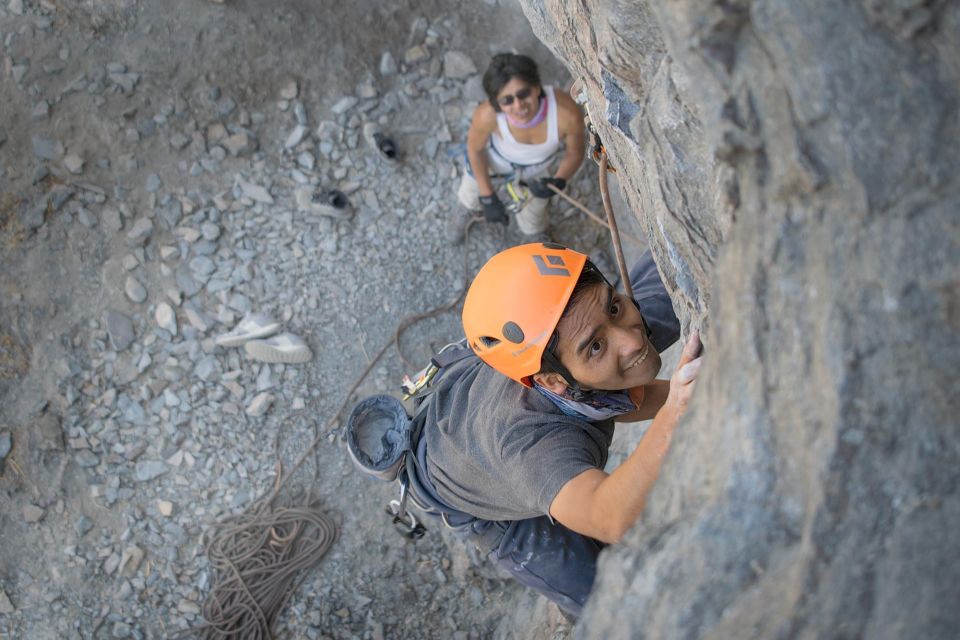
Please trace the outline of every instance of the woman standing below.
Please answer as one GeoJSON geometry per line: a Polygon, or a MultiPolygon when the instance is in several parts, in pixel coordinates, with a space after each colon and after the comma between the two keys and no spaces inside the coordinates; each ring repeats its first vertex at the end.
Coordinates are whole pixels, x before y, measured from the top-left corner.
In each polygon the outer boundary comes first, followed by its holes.
{"type": "MultiPolygon", "coordinates": [[[[517,215],[517,227],[532,240],[546,240],[549,200],[553,193],[550,184],[562,190],[578,169],[584,157],[585,134],[581,111],[569,94],[550,85],[542,86],[536,63],[528,56],[505,53],[494,56],[483,78],[484,89],[489,99],[476,107],[468,133],[465,168],[457,197],[470,213],[482,210],[487,221],[506,224],[508,220],[505,207],[496,194],[495,181],[522,179],[527,185],[531,196],[517,215]]],[[[451,240],[461,241],[467,220],[462,211],[460,216],[454,216],[451,240]]]]}

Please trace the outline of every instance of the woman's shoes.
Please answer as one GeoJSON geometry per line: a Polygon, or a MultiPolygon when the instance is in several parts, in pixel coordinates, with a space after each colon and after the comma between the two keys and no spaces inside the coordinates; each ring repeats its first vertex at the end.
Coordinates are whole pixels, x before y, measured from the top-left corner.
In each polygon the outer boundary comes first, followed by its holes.
{"type": "Polygon", "coordinates": [[[255,340],[247,342],[244,346],[247,355],[252,359],[263,362],[273,363],[298,364],[308,362],[312,357],[312,352],[304,341],[296,335],[289,333],[283,333],[264,340],[255,340]]]}
{"type": "Polygon", "coordinates": [[[245,316],[237,326],[231,331],[216,337],[214,341],[218,346],[229,347],[238,347],[250,340],[269,336],[277,332],[281,325],[265,314],[259,313],[252,313],[245,316]]]}
{"type": "Polygon", "coordinates": [[[312,352],[302,338],[290,333],[275,334],[282,326],[264,313],[252,313],[245,316],[237,326],[231,331],[216,337],[214,341],[218,346],[229,347],[244,347],[249,358],[262,362],[293,364],[305,363],[312,359],[312,352]]]}

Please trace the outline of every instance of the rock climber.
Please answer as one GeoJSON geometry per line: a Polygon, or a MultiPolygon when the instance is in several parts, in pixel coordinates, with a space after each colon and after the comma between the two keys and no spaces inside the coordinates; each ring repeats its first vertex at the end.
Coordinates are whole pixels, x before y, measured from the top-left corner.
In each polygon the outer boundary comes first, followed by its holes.
{"type": "Polygon", "coordinates": [[[688,405],[702,361],[698,334],[689,337],[671,380],[655,379],[662,365],[659,353],[679,338],[679,322],[648,251],[631,270],[632,297],[618,293],[586,255],[551,243],[533,243],[507,249],[492,257],[477,274],[465,298],[462,318],[469,352],[442,369],[415,418],[414,464],[406,466],[411,497],[425,513],[437,517],[524,584],[541,592],[572,616],[579,616],[592,587],[598,555],[605,545],[619,541],[642,513],[679,420],[688,405]],[[604,471],[616,423],[648,420],[652,422],[632,454],[611,473],[604,471]]]}
{"type": "Polygon", "coordinates": [[[475,108],[468,133],[464,171],[458,191],[458,199],[465,209],[460,209],[447,220],[447,235],[451,241],[460,242],[470,216],[482,209],[485,219],[491,222],[508,223],[506,208],[497,195],[495,184],[504,181],[526,183],[530,196],[515,217],[519,230],[532,239],[544,240],[548,227],[548,204],[554,193],[548,185],[553,185],[562,190],[580,166],[584,157],[585,134],[582,112],[569,94],[558,88],[542,84],[536,62],[524,55],[501,53],[493,57],[483,77],[483,87],[489,99],[475,108]]]}

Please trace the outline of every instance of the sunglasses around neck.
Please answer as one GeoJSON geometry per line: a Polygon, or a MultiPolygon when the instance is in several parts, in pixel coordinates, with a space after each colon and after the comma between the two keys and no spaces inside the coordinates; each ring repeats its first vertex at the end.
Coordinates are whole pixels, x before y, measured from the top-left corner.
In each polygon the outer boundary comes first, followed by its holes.
{"type": "Polygon", "coordinates": [[[515,100],[524,100],[530,97],[534,90],[532,87],[527,87],[517,91],[515,94],[503,96],[497,99],[497,103],[502,106],[510,106],[515,100]]]}

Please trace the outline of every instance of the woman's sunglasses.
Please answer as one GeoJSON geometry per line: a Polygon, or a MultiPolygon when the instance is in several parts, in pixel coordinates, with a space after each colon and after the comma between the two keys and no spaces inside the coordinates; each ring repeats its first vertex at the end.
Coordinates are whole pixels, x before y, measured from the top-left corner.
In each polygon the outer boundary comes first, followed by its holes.
{"type": "Polygon", "coordinates": [[[514,99],[520,100],[524,100],[530,97],[535,89],[527,87],[518,91],[513,95],[506,95],[497,99],[498,104],[505,107],[511,105],[514,101],[514,99]]]}

